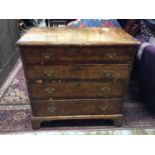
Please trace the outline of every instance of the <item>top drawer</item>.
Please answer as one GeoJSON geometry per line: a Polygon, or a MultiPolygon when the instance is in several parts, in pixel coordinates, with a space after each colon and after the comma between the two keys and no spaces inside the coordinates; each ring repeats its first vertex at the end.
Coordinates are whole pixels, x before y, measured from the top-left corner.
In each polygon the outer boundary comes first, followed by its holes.
{"type": "Polygon", "coordinates": [[[25,63],[54,63],[55,64],[72,63],[119,63],[130,63],[132,59],[135,49],[134,47],[118,47],[120,46],[112,47],[49,47],[37,46],[33,46],[31,47],[21,47],[20,51],[21,51],[22,56],[25,63]]]}

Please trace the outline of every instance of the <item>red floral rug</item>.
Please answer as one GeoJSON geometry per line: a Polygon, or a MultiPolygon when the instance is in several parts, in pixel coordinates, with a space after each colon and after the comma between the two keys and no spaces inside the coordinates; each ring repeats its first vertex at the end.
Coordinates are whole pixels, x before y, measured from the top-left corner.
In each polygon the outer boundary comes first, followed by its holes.
{"type": "MultiPolygon", "coordinates": [[[[29,102],[27,90],[25,82],[25,79],[22,66],[21,60],[19,60],[8,77],[8,78],[0,90],[0,132],[4,132],[25,131],[32,131],[30,120],[31,116],[31,110],[29,102]]],[[[124,105],[124,112],[125,118],[123,126],[119,129],[143,128],[154,128],[155,126],[155,116],[149,112],[149,110],[145,108],[145,106],[139,101],[138,94],[137,84],[136,82],[132,82],[129,87],[129,92],[128,96],[124,105]]],[[[92,120],[88,121],[80,121],[76,120],[78,121],[57,121],[49,123],[44,123],[42,126],[41,130],[65,130],[63,129],[72,130],[76,129],[74,130],[103,129],[115,129],[117,128],[112,125],[112,122],[108,121],[101,121],[103,120],[96,121],[92,120]]]]}

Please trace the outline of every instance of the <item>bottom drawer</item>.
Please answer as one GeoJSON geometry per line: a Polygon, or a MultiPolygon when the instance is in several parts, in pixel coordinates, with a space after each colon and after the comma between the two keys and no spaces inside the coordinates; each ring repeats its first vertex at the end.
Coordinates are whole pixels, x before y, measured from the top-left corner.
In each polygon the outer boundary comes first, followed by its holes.
{"type": "Polygon", "coordinates": [[[36,116],[59,116],[76,115],[96,115],[115,114],[120,114],[122,110],[122,100],[120,99],[94,99],[90,100],[84,99],[86,100],[60,100],[46,101],[42,101],[32,102],[32,107],[33,115],[36,116]]]}

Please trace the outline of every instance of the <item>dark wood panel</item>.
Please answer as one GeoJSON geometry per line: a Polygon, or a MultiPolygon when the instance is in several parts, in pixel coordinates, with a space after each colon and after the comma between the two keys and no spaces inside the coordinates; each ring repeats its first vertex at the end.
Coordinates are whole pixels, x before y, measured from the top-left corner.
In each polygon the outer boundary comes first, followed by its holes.
{"type": "Polygon", "coordinates": [[[80,63],[85,63],[83,64],[90,63],[130,63],[132,59],[134,53],[136,49],[132,47],[127,47],[129,48],[123,47],[76,47],[46,47],[38,46],[36,47],[25,47],[20,49],[25,62],[26,63],[35,63],[44,64],[49,63],[56,64],[80,63]]]}
{"type": "Polygon", "coordinates": [[[78,82],[72,81],[67,82],[61,81],[51,81],[53,82],[37,83],[31,83],[29,84],[29,88],[31,96],[33,99],[37,99],[60,98],[64,99],[67,98],[94,98],[99,97],[97,98],[121,97],[123,94],[124,87],[123,83],[119,82],[101,82],[77,81],[78,82]]]}
{"type": "Polygon", "coordinates": [[[19,52],[16,48],[16,46],[15,44],[17,40],[19,37],[19,33],[17,25],[17,20],[13,19],[0,19],[0,89],[1,87],[5,81],[7,77],[11,71],[13,67],[16,63],[18,58],[19,58],[19,52]]]}
{"type": "Polygon", "coordinates": [[[46,79],[50,80],[55,79],[76,80],[92,80],[97,79],[95,80],[101,79],[99,80],[107,79],[116,81],[117,80],[127,80],[129,76],[129,69],[130,65],[108,64],[110,65],[104,64],[106,65],[100,64],[92,64],[88,65],[77,64],[73,65],[26,65],[26,70],[25,72],[29,81],[31,81],[37,79],[46,79]]]}
{"type": "Polygon", "coordinates": [[[120,99],[110,99],[102,100],[104,99],[95,100],[97,99],[92,100],[88,100],[60,100],[46,101],[32,102],[33,108],[33,115],[36,116],[58,116],[77,115],[96,115],[113,114],[120,114],[122,111],[122,100],[120,99]]]}

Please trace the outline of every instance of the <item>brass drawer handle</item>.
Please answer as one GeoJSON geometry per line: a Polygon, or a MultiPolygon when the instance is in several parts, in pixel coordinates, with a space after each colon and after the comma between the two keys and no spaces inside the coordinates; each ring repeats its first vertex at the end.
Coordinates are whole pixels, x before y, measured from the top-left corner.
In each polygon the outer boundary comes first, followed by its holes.
{"type": "Polygon", "coordinates": [[[102,87],[100,90],[105,93],[111,91],[111,88],[107,87],[102,87]]]}
{"type": "Polygon", "coordinates": [[[103,111],[107,110],[108,106],[106,105],[102,105],[98,107],[103,111]]]}
{"type": "Polygon", "coordinates": [[[47,77],[51,77],[54,73],[54,71],[50,70],[52,71],[44,71],[44,73],[47,77]]]}
{"type": "Polygon", "coordinates": [[[51,112],[55,112],[56,108],[57,107],[48,107],[48,111],[51,112]]]}
{"type": "Polygon", "coordinates": [[[104,73],[103,73],[105,77],[110,78],[113,76],[113,71],[104,71],[104,73]]]}
{"type": "Polygon", "coordinates": [[[43,83],[43,80],[35,80],[35,83],[43,83]]]}
{"type": "Polygon", "coordinates": [[[51,92],[52,94],[55,90],[55,88],[45,88],[45,91],[50,94],[51,92]]]}
{"type": "Polygon", "coordinates": [[[113,58],[118,54],[116,53],[106,53],[107,57],[111,59],[112,58],[113,58]]]}
{"type": "Polygon", "coordinates": [[[46,59],[47,59],[51,58],[52,54],[53,53],[41,53],[41,56],[46,59]]]}

